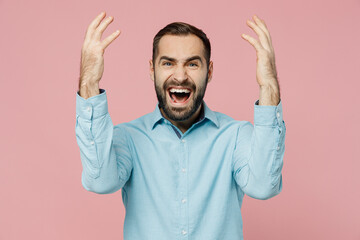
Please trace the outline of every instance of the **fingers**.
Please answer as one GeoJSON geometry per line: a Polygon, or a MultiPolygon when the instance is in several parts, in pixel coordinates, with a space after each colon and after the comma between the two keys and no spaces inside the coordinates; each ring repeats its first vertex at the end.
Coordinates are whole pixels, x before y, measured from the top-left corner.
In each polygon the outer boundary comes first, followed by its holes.
{"type": "Polygon", "coordinates": [[[263,20],[259,18],[255,15],[254,14],[253,18],[257,24],[263,31],[265,33],[269,40],[271,40],[271,37],[266,25],[264,20],[263,20]]]}
{"type": "Polygon", "coordinates": [[[101,38],[103,33],[108,26],[114,19],[114,17],[110,16],[105,19],[106,13],[102,11],[90,24],[87,30],[84,44],[88,45],[92,43],[98,44],[102,46],[103,50],[120,35],[120,30],[118,30],[114,32],[109,36],[101,42],[101,38]]]}
{"type": "Polygon", "coordinates": [[[105,12],[101,12],[89,25],[87,29],[86,36],[86,38],[91,38],[95,31],[98,26],[103,18],[104,18],[106,14],[105,12]]]}
{"type": "Polygon", "coordinates": [[[263,48],[259,42],[260,41],[258,41],[250,36],[245,34],[240,35],[246,40],[254,47],[257,52],[261,52],[259,51],[263,50],[263,48]]]}
{"type": "Polygon", "coordinates": [[[256,22],[253,22],[249,20],[247,20],[247,25],[254,30],[257,35],[258,35],[260,42],[256,40],[248,35],[244,34],[242,36],[244,39],[249,41],[249,43],[253,45],[257,51],[264,49],[271,51],[272,49],[271,38],[264,21],[260,20],[255,14],[253,17],[255,21],[256,22]]]}
{"type": "Polygon", "coordinates": [[[111,43],[120,35],[121,31],[119,30],[117,30],[105,39],[101,42],[103,43],[101,43],[104,49],[111,43]]]}
{"type": "Polygon", "coordinates": [[[108,17],[103,21],[101,23],[96,29],[96,31],[94,33],[94,37],[98,40],[100,40],[103,33],[110,23],[112,22],[114,18],[111,16],[108,17]]]}

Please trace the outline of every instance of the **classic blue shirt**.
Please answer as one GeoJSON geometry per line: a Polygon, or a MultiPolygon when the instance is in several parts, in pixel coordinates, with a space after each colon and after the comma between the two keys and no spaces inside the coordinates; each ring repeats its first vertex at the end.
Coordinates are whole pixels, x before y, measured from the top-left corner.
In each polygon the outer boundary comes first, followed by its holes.
{"type": "Polygon", "coordinates": [[[222,113],[210,110],[203,100],[202,105],[202,116],[184,134],[169,121],[163,117],[157,105],[154,111],[129,122],[125,122],[114,126],[108,112],[107,96],[104,89],[100,89],[100,94],[86,99],[82,98],[77,91],[76,102],[76,137],[79,148],[83,168],[82,175],[82,185],[86,190],[100,194],[111,194],[121,189],[123,203],[126,210],[123,233],[125,240],[176,240],[181,239],[204,240],[243,240],[243,227],[241,209],[244,193],[253,198],[265,200],[275,196],[282,191],[282,175],[285,135],[286,130],[283,116],[281,100],[277,106],[268,106],[258,105],[258,99],[254,104],[254,125],[248,121],[238,121],[222,113]]]}

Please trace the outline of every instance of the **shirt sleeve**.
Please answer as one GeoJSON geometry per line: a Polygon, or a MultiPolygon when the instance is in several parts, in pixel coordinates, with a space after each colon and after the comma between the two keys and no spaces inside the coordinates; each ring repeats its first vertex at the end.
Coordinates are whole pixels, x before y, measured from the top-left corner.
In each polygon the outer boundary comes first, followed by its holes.
{"type": "Polygon", "coordinates": [[[126,129],[124,124],[120,124],[114,127],[108,111],[108,105],[106,93],[105,89],[100,89],[100,94],[86,99],[80,96],[78,91],[76,98],[76,123],[75,130],[77,143],[80,149],[80,156],[83,169],[81,179],[83,187],[89,191],[101,194],[107,194],[115,192],[124,186],[130,176],[133,166],[130,151],[128,145],[126,129]]]}
{"type": "Polygon", "coordinates": [[[233,175],[237,184],[238,184],[244,193],[253,198],[263,200],[268,199],[277,195],[282,191],[282,175],[281,171],[283,166],[283,159],[285,148],[285,136],[286,130],[285,123],[283,119],[282,104],[281,99],[277,106],[258,105],[259,99],[254,103],[254,125],[247,121],[239,126],[236,139],[235,147],[233,155],[233,175]]]}

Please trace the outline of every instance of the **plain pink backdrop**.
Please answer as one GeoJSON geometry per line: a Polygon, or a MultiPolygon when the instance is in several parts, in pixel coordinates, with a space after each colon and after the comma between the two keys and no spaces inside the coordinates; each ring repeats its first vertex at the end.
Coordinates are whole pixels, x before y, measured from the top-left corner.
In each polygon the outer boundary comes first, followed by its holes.
{"type": "Polygon", "coordinates": [[[213,81],[208,85],[205,100],[211,109],[230,115],[235,119],[253,121],[253,104],[259,95],[256,79],[256,54],[254,48],[240,36],[244,33],[257,37],[245,23],[255,13],[266,22],[271,34],[275,51],[285,121],[287,128],[283,173],[283,190],[277,197],[264,201],[245,196],[242,210],[245,240],[300,240],[305,239],[360,240],[360,162],[360,129],[359,84],[360,52],[360,0],[332,1],[287,1],[283,0],[223,1],[83,1],[4,1],[0,2],[0,75],[1,89],[0,99],[1,133],[0,144],[1,156],[0,179],[0,240],[45,239],[59,240],[63,239],[110,240],[121,239],[125,213],[120,191],[110,195],[100,195],[88,192],[82,187],[80,154],[75,135],[75,98],[78,84],[80,53],[86,29],[91,20],[102,11],[115,18],[103,35],[106,36],[120,28],[122,33],[105,51],[105,71],[99,87],[107,90],[109,109],[114,124],[132,120],[154,110],[157,101],[153,84],[149,76],[149,61],[152,51],[152,39],[159,29],[174,21],[184,21],[203,29],[211,41],[214,66],[213,81]]]}

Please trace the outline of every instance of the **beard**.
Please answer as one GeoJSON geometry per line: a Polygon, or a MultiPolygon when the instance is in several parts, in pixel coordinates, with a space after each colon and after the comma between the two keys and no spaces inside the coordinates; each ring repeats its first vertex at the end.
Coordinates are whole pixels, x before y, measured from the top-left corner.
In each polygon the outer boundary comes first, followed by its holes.
{"type": "Polygon", "coordinates": [[[206,74],[205,84],[201,85],[197,87],[188,80],[186,80],[183,84],[179,85],[176,81],[165,81],[164,85],[159,87],[156,83],[156,75],[154,71],[154,81],[155,89],[159,105],[159,106],[163,111],[168,118],[174,121],[183,121],[189,119],[198,109],[201,105],[204,97],[208,81],[208,74],[206,74]],[[167,97],[167,90],[170,85],[174,86],[178,86],[190,88],[192,91],[192,99],[189,100],[188,106],[182,107],[174,107],[168,104],[167,97]]]}

